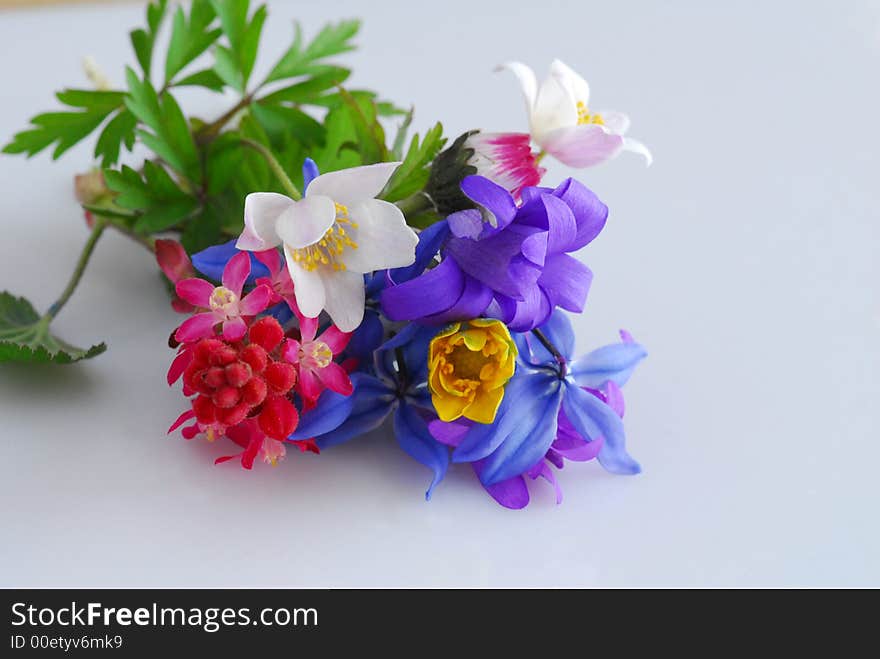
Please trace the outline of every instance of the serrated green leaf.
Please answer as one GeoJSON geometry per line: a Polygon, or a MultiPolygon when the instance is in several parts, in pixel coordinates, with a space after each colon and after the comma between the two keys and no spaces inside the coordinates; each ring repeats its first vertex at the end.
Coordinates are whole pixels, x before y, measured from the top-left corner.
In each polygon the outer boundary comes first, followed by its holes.
{"type": "Polygon", "coordinates": [[[137,118],[127,109],[119,112],[108,122],[99,136],[94,152],[95,158],[100,158],[102,168],[107,168],[115,164],[118,160],[122,144],[130,151],[133,147],[135,139],[135,128],[137,124],[137,118]]]}
{"type": "Polygon", "coordinates": [[[430,165],[445,143],[442,134],[442,126],[439,122],[425,134],[424,139],[420,140],[419,135],[414,135],[411,141],[410,146],[402,163],[391,177],[381,197],[387,201],[397,201],[417,192],[423,189],[430,175],[430,165]]]}
{"type": "Polygon", "coordinates": [[[222,29],[206,30],[216,16],[210,3],[205,0],[197,1],[192,6],[189,22],[180,6],[175,13],[171,37],[166,57],[165,70],[166,85],[170,85],[175,75],[209,48],[222,35],[222,29]]]}
{"type": "Polygon", "coordinates": [[[130,32],[130,39],[139,64],[145,76],[150,76],[153,43],[153,39],[149,33],[142,29],[137,29],[130,32]]]}
{"type": "Polygon", "coordinates": [[[266,6],[262,5],[255,11],[253,16],[242,37],[238,53],[239,67],[242,74],[245,86],[246,86],[252,72],[256,59],[261,33],[267,14],[266,6]]]}
{"type": "Polygon", "coordinates": [[[173,227],[195,211],[199,203],[194,199],[186,197],[180,199],[160,202],[153,205],[137,220],[134,226],[135,231],[146,234],[159,232],[173,227]]]}
{"type": "Polygon", "coordinates": [[[326,25],[304,49],[301,28],[298,23],[295,23],[295,36],[292,44],[275,65],[266,79],[264,84],[282,79],[314,74],[310,69],[316,61],[353,50],[355,46],[350,42],[359,30],[360,22],[356,20],[348,20],[326,25]]]}
{"type": "Polygon", "coordinates": [[[84,108],[92,110],[106,110],[109,112],[120,107],[123,103],[125,93],[120,91],[98,90],[67,89],[56,93],[56,98],[62,103],[71,107],[84,108]]]}
{"type": "Polygon", "coordinates": [[[259,100],[264,104],[269,105],[284,102],[288,102],[302,105],[307,104],[327,90],[338,86],[345,82],[350,75],[350,70],[340,67],[330,67],[327,71],[303,81],[278,90],[259,100]]]}
{"type": "Polygon", "coordinates": [[[16,297],[3,290],[0,294],[0,362],[36,362],[65,364],[93,357],[105,351],[107,346],[103,343],[85,349],[77,348],[48,333],[48,322],[41,319],[29,301],[22,297],[16,297]]]}
{"type": "Polygon", "coordinates": [[[241,167],[245,155],[240,142],[240,136],[234,132],[227,132],[211,142],[206,155],[206,169],[207,189],[210,195],[216,195],[225,192],[241,167]]]}
{"type": "Polygon", "coordinates": [[[159,199],[168,200],[187,198],[188,196],[171,177],[165,169],[159,165],[151,161],[144,162],[144,177],[146,185],[149,189],[152,196],[159,199]]]}
{"type": "Polygon", "coordinates": [[[173,87],[192,86],[201,86],[218,92],[223,90],[225,83],[213,68],[199,71],[174,82],[173,87]]]}
{"type": "Polygon", "coordinates": [[[125,165],[119,170],[108,169],[104,170],[104,177],[108,188],[117,193],[115,203],[121,207],[133,210],[141,210],[149,207],[153,197],[140,175],[133,169],[125,165]]]}
{"type": "MultiPolygon", "coordinates": [[[[202,250],[220,242],[221,232],[221,216],[216,208],[206,206],[188,222],[181,236],[181,241],[186,251],[191,254],[202,250]]],[[[242,217],[239,212],[238,217],[242,217]]]]}
{"type": "Polygon", "coordinates": [[[126,76],[129,94],[125,99],[125,103],[129,110],[142,122],[157,132],[161,130],[161,109],[157,93],[148,79],[141,80],[130,67],[126,67],[126,76]]]}
{"type": "Polygon", "coordinates": [[[235,90],[240,92],[244,90],[244,80],[233,53],[228,49],[219,45],[215,50],[215,61],[214,70],[223,82],[235,90]]]}

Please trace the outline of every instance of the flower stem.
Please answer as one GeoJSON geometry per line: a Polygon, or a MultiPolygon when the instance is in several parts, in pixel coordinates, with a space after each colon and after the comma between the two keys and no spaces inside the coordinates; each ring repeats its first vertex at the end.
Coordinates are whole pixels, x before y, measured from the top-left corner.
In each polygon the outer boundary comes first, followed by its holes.
{"type": "Polygon", "coordinates": [[[407,218],[411,218],[424,212],[435,208],[435,204],[428,194],[423,191],[420,191],[394,203],[403,213],[407,218]]]}
{"type": "Polygon", "coordinates": [[[74,270],[68,283],[58,299],[52,304],[41,319],[41,324],[47,326],[63,307],[71,296],[78,284],[99,238],[102,234],[106,226],[106,221],[102,218],[96,218],[92,231],[81,253],[74,270]]]}
{"type": "Polygon", "coordinates": [[[196,132],[195,136],[198,142],[203,144],[212,140],[216,137],[219,132],[228,122],[234,118],[236,114],[249,105],[253,99],[251,95],[246,95],[232,108],[212,123],[206,125],[196,132]]]}
{"type": "Polygon", "coordinates": [[[277,179],[281,183],[288,195],[295,200],[302,200],[302,195],[298,189],[289,178],[281,165],[268,148],[257,142],[243,137],[240,142],[244,145],[260,153],[267,163],[277,179]]]}
{"type": "Polygon", "coordinates": [[[567,361],[561,353],[546,336],[541,330],[536,328],[531,330],[533,334],[546,349],[550,352],[560,365],[560,375],[563,379],[567,374],[567,361]]]}

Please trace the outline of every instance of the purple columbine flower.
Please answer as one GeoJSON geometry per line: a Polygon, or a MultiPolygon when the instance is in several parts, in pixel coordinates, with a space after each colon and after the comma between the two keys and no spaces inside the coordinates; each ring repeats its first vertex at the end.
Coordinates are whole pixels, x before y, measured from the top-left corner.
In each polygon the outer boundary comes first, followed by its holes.
{"type": "Polygon", "coordinates": [[[479,207],[451,214],[441,226],[433,226],[425,239],[437,245],[442,258],[436,267],[404,282],[390,274],[391,284],[382,294],[383,310],[391,320],[410,320],[429,325],[472,318],[482,315],[499,318],[514,331],[530,330],[544,323],[557,306],[576,313],[583,310],[592,277],[591,270],[569,254],[591,242],[604,226],[609,209],[581,183],[569,178],[555,189],[531,187],[522,189],[522,205],[518,207],[506,189],[480,176],[469,176],[462,181],[462,191],[479,207]]]}

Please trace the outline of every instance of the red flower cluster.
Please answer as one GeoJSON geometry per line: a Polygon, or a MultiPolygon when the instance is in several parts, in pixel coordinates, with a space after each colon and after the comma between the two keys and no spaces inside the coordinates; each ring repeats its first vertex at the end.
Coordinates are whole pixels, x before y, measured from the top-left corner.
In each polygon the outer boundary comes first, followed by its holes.
{"type": "Polygon", "coordinates": [[[248,468],[262,448],[267,460],[273,462],[285,452],[282,443],[294,431],[298,423],[298,413],[290,398],[291,391],[297,381],[297,369],[281,358],[279,349],[284,339],[284,332],[277,320],[269,316],[253,321],[244,339],[236,342],[225,341],[218,337],[201,339],[197,342],[183,345],[169,372],[169,385],[182,376],[185,395],[192,396],[191,409],[184,412],[170,428],[170,433],[188,420],[195,418],[195,423],[181,430],[185,438],[190,439],[204,432],[210,441],[226,434],[240,444],[242,431],[246,429],[251,449],[242,456],[242,464],[248,468]],[[264,439],[273,441],[272,446],[264,445],[264,439]]]}

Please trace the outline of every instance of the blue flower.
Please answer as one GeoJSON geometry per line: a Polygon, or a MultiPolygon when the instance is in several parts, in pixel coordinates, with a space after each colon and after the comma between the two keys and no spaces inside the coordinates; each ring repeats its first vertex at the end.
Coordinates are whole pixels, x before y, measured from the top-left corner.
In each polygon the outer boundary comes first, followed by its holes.
{"type": "Polygon", "coordinates": [[[327,390],[321,395],[315,408],[303,414],[296,430],[288,439],[299,440],[314,438],[321,450],[342,443],[378,427],[393,412],[395,435],[401,448],[414,459],[431,469],[433,477],[425,496],[430,499],[433,489],[444,477],[448,467],[449,455],[447,447],[435,440],[428,429],[427,421],[431,418],[433,410],[427,384],[427,360],[428,344],[438,330],[411,324],[375,351],[372,372],[357,372],[350,375],[354,391],[349,397],[327,390]]]}
{"type": "Polygon", "coordinates": [[[622,343],[601,348],[579,359],[573,360],[574,336],[570,322],[564,313],[557,310],[539,330],[556,350],[552,351],[534,334],[516,335],[521,360],[516,373],[509,383],[495,422],[489,425],[474,425],[462,436],[452,456],[454,462],[480,462],[479,476],[482,483],[487,488],[524,474],[541,462],[558,436],[560,411],[585,442],[603,441],[597,457],[606,470],[619,474],[634,474],[640,471],[639,465],[626,451],[623,423],[617,411],[600,397],[587,390],[601,388],[610,382],[619,387],[624,384],[639,361],[647,355],[644,349],[626,334],[622,343]]]}

